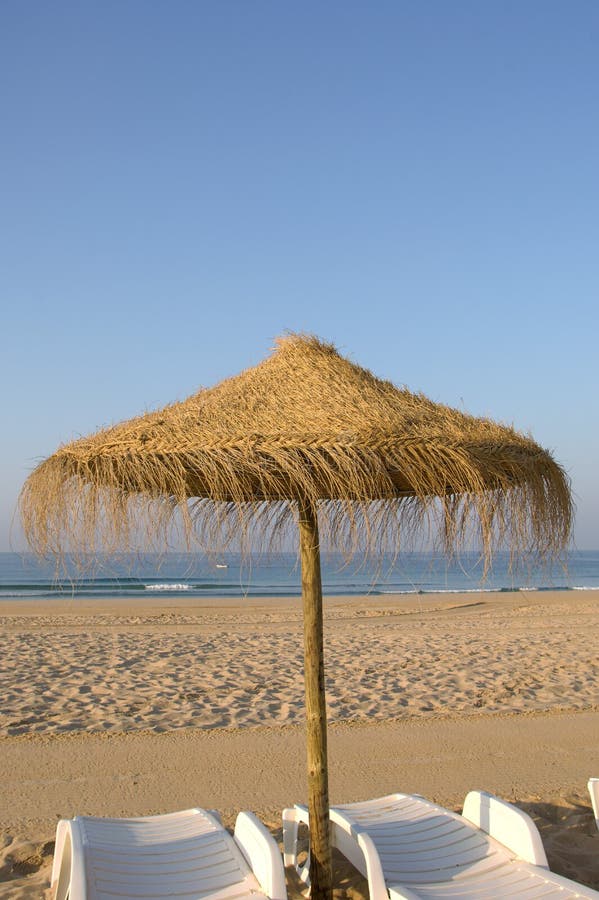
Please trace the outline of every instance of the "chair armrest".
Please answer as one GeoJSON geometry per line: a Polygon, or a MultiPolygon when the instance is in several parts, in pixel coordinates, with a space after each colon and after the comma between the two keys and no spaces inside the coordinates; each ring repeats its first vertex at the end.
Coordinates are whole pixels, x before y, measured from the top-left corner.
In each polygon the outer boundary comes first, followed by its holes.
{"type": "Polygon", "coordinates": [[[366,865],[366,874],[368,881],[370,900],[388,900],[388,893],[382,866],[378,852],[372,839],[369,835],[358,826],[356,826],[352,829],[357,840],[358,845],[363,854],[366,865]]]}
{"type": "Polygon", "coordinates": [[[282,814],[284,857],[284,865],[293,867],[301,881],[309,886],[310,882],[309,868],[310,864],[310,856],[309,851],[306,861],[301,867],[298,863],[298,855],[297,848],[299,823],[309,826],[309,813],[306,805],[297,804],[293,807],[284,809],[282,814]]]}
{"type": "Polygon", "coordinates": [[[264,891],[271,900],[287,900],[287,893],[283,863],[276,841],[265,826],[251,812],[243,811],[237,816],[234,833],[234,838],[264,891]]]}
{"type": "Polygon", "coordinates": [[[85,873],[84,845],[83,838],[79,824],[76,819],[59,819],[56,834],[54,856],[51,877],[51,895],[54,900],[64,900],[68,897],[75,897],[85,900],[87,895],[85,873]]]}
{"type": "Polygon", "coordinates": [[[462,813],[463,817],[503,845],[520,859],[546,869],[549,868],[541,837],[532,819],[520,809],[484,791],[471,791],[466,796],[462,813]]]}
{"type": "Polygon", "coordinates": [[[588,782],[588,788],[590,795],[597,828],[599,828],[599,778],[590,778],[588,782]]]}

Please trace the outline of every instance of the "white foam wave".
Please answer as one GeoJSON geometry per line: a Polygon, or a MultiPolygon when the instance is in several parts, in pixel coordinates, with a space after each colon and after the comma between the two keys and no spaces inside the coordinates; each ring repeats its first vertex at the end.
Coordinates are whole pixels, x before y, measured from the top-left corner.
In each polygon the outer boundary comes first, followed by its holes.
{"type": "Polygon", "coordinates": [[[174,591],[187,591],[191,587],[187,584],[168,584],[150,584],[144,585],[145,589],[151,591],[161,592],[174,591]]]}
{"type": "Polygon", "coordinates": [[[425,590],[413,589],[415,590],[378,590],[377,593],[382,594],[462,594],[475,593],[496,592],[500,590],[495,588],[460,588],[452,589],[436,588],[432,587],[425,590]]]}

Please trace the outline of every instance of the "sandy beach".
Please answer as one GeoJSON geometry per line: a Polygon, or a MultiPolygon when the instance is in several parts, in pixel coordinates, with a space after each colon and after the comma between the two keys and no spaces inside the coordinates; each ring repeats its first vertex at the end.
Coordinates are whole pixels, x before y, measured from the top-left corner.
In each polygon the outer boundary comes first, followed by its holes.
{"type": "MultiPolygon", "coordinates": [[[[40,898],[48,887],[56,820],[73,814],[144,815],[199,805],[218,808],[229,826],[240,808],[254,809],[280,838],[280,811],[285,805],[305,799],[301,612],[299,599],[169,601],[158,597],[141,600],[44,602],[6,601],[0,602],[0,747],[2,848],[0,852],[0,897],[40,898]]],[[[599,889],[599,840],[586,791],[587,777],[599,774],[599,655],[597,645],[599,591],[570,591],[333,598],[326,600],[325,626],[332,802],[346,802],[395,791],[417,792],[457,810],[469,788],[484,788],[518,804],[535,818],[542,832],[552,869],[599,889]]],[[[364,897],[365,885],[352,869],[336,860],[339,896],[364,897]]]]}

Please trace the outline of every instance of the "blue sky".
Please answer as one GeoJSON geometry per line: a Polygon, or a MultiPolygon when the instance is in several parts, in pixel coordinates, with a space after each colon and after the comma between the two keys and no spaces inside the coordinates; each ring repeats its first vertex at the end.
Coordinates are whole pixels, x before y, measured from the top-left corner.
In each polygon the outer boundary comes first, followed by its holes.
{"type": "MultiPolygon", "coordinates": [[[[0,549],[10,549],[10,525],[19,489],[31,468],[65,440],[176,399],[259,361],[285,329],[315,332],[381,376],[473,413],[489,415],[533,434],[569,470],[577,504],[576,543],[581,549],[599,547],[598,447],[599,223],[599,5],[595,1],[417,2],[182,2],[38,2],[5,0],[0,7],[0,275],[3,431],[0,474],[0,549]]],[[[11,546],[21,547],[17,529],[11,546]]]]}

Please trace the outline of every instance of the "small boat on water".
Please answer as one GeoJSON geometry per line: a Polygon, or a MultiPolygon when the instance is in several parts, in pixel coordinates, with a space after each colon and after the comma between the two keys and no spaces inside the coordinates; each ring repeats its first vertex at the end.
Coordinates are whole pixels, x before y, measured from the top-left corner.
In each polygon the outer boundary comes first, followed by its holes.
{"type": "Polygon", "coordinates": [[[220,563],[222,564],[217,563],[216,566],[216,568],[223,569],[227,569],[229,565],[220,563]]]}

